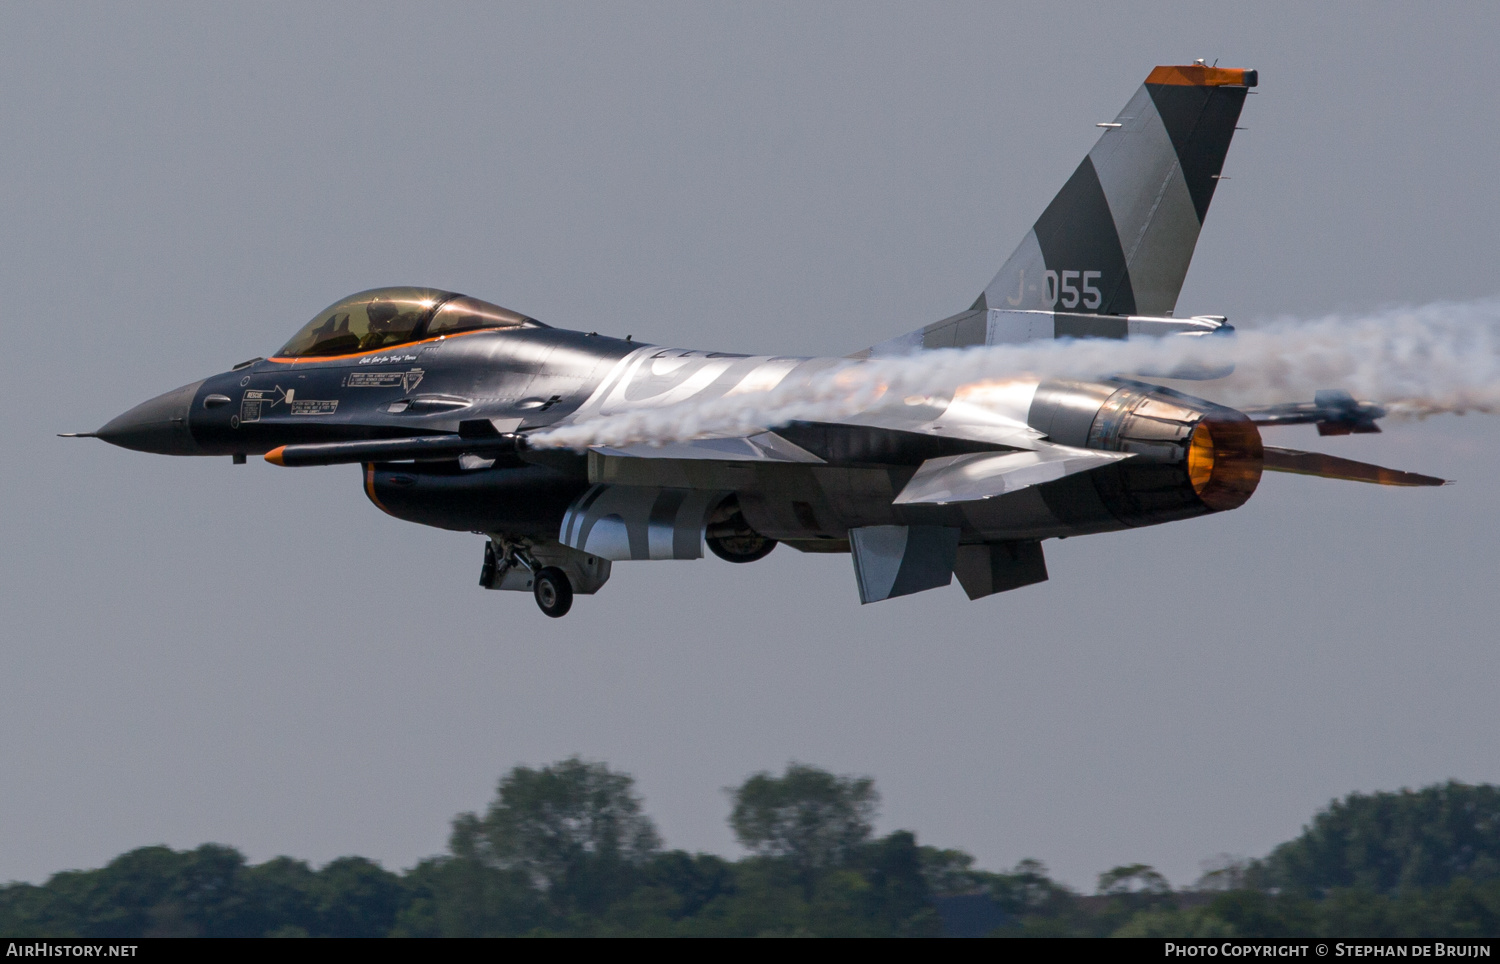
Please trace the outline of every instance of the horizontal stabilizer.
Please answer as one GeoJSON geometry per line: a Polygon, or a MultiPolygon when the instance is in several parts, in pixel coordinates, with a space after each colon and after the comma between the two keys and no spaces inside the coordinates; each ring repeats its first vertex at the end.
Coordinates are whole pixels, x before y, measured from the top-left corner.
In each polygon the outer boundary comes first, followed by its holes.
{"type": "Polygon", "coordinates": [[[1264,451],[1264,470],[1394,486],[1440,486],[1452,483],[1448,480],[1414,473],[1398,471],[1370,464],[1324,454],[1265,446],[1264,451]]]}
{"type": "Polygon", "coordinates": [[[1037,450],[1005,453],[974,453],[930,459],[924,462],[893,502],[899,505],[924,504],[943,504],[987,499],[1103,466],[1130,457],[1131,453],[1111,452],[1042,443],[1037,450]]]}

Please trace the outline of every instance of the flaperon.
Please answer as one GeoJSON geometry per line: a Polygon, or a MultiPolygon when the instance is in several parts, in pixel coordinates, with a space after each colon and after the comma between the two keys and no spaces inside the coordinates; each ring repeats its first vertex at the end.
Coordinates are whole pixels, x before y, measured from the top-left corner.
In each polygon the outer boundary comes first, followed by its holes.
{"type": "MultiPolygon", "coordinates": [[[[368,499],[396,518],[487,536],[480,583],[490,589],[531,591],[545,614],[564,615],[575,593],[593,594],[607,582],[613,561],[700,558],[703,545],[733,563],[759,560],[781,541],[801,551],[851,553],[860,597],[866,603],[959,582],[972,599],[1046,580],[1042,540],[1162,523],[1238,507],[1249,499],[1265,469],[1400,485],[1441,484],[1441,480],[1263,444],[1257,426],[1315,422],[1326,435],[1374,431],[1382,410],[1332,389],[1309,402],[1241,412],[1133,378],[1085,382],[1002,376],[939,395],[877,396],[847,418],[783,421],[738,434],[703,432],[646,444],[544,444],[594,421],[670,405],[717,404],[850,369],[849,359],[752,356],[669,348],[558,328],[475,298],[428,288],[392,287],[352,295],[320,313],[273,356],[245,363],[140,404],[92,434],[122,447],[173,455],[263,456],[279,466],[360,464],[368,499]]],[[[1198,64],[1156,67],[1101,137],[971,308],[918,331],[877,344],[854,358],[1061,338],[1219,338],[1232,332],[1221,316],[1173,317],[1176,302],[1255,71],[1198,64]]]]}

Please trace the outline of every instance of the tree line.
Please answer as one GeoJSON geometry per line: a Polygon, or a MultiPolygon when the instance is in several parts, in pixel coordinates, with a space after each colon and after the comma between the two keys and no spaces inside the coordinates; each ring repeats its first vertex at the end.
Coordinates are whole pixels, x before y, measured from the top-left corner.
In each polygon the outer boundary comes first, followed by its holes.
{"type": "Polygon", "coordinates": [[[0,887],[0,936],[101,938],[157,936],[1016,936],[1358,936],[1471,937],[1500,935],[1500,787],[1452,782],[1415,791],[1351,795],[1322,809],[1300,835],[1258,860],[1222,858],[1191,886],[1174,890],[1162,875],[1144,863],[1116,867],[1100,875],[1094,894],[1082,894],[1052,879],[1041,862],[1026,859],[1003,873],[979,870],[966,852],[921,845],[909,830],[876,837],[872,826],[880,798],[872,780],[793,763],[782,774],[758,773],[733,790],[729,825],[748,855],[738,860],[666,849],[627,775],[576,757],[538,768],[518,766],[502,777],[488,809],[455,817],[447,851],[398,874],[362,857],[342,857],[318,869],[286,856],[252,865],[232,847],[209,843],[188,852],[149,846],[125,853],[98,870],[60,872],[41,885],[14,883],[0,887]]]}

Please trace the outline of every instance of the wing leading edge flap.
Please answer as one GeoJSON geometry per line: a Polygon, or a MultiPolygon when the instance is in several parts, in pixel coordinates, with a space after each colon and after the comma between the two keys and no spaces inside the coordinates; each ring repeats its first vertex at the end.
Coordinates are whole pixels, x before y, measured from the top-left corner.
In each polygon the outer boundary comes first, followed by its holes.
{"type": "Polygon", "coordinates": [[[1131,453],[1085,449],[1042,442],[1032,451],[1001,453],[974,453],[926,460],[893,502],[899,505],[940,504],[987,499],[1104,466],[1131,457],[1131,453]]]}

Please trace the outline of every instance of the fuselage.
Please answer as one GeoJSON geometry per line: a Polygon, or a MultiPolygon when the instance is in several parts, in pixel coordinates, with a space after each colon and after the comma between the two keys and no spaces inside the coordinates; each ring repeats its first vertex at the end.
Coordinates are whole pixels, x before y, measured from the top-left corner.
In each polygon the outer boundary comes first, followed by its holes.
{"type": "MultiPolygon", "coordinates": [[[[970,385],[942,397],[893,400],[879,419],[780,424],[776,435],[810,457],[804,461],[723,461],[658,453],[646,460],[601,445],[586,454],[562,449],[526,451],[517,456],[365,464],[366,496],[391,515],[428,525],[536,540],[556,539],[567,514],[593,486],[678,488],[734,495],[745,522],[759,535],[811,551],[845,551],[849,529],[887,524],[961,528],[966,542],[1036,540],[1154,524],[1235,506],[1247,499],[1258,477],[1258,435],[1237,413],[1157,387],[1130,382],[1056,383],[1018,377],[970,385]],[[944,505],[898,505],[894,500],[926,459],[1008,449],[1005,439],[1018,428],[1065,445],[1132,451],[1135,457],[1111,466],[989,499],[944,505]],[[1227,498],[1194,483],[1190,463],[1194,431],[1209,421],[1224,453],[1238,445],[1241,477],[1227,498]]],[[[667,406],[730,400],[852,364],[848,359],[757,356],[667,348],[535,325],[441,333],[375,349],[256,360],[147,402],[107,425],[99,435],[127,447],[179,455],[249,456],[289,445],[455,434],[477,419],[523,435],[574,421],[667,406]]]]}

